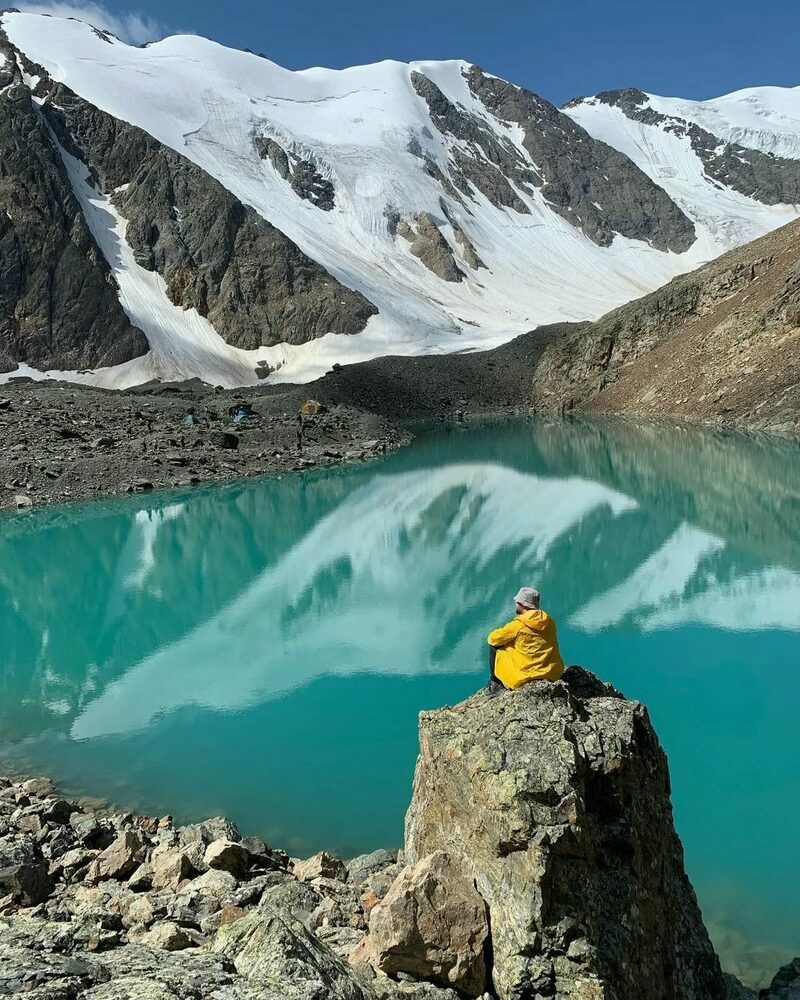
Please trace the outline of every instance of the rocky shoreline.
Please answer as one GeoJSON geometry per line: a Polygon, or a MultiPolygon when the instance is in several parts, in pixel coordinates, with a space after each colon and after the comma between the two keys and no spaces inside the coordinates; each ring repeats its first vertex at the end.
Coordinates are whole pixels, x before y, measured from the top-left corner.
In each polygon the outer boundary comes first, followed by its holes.
{"type": "Polygon", "coordinates": [[[347,405],[308,406],[305,416],[299,410],[310,400],[307,386],[267,392],[219,391],[198,382],[151,386],[123,393],[65,384],[24,381],[0,387],[0,429],[4,444],[0,457],[0,509],[17,509],[270,475],[373,459],[410,441],[410,434],[385,418],[347,405]],[[228,411],[243,401],[253,412],[238,423],[228,411]]]}
{"type": "MultiPolygon", "coordinates": [[[[715,1000],[753,1000],[757,994],[721,973],[683,867],[682,851],[672,823],[666,760],[645,710],[580,668],[571,667],[561,683],[533,685],[493,700],[477,694],[460,705],[421,714],[419,756],[403,851],[380,850],[345,862],[324,852],[302,861],[241,832],[225,817],[178,827],[171,818],[136,815],[62,797],[48,778],[0,779],[0,993],[40,1000],[412,1000],[456,1000],[467,997],[593,1000],[715,1000]]],[[[789,1000],[800,995],[800,960],[794,960],[760,996],[764,1000],[789,1000]]]]}

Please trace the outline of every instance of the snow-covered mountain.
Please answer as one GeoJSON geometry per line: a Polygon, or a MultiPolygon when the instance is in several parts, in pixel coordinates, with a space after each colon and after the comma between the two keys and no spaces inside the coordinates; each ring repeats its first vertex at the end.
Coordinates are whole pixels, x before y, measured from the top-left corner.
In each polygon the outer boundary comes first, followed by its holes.
{"type": "Polygon", "coordinates": [[[331,365],[381,355],[460,351],[491,347],[544,323],[592,318],[800,215],[800,89],[761,88],[710,102],[670,101],[627,90],[574,102],[564,111],[465,62],[382,63],[345,70],[286,71],[267,59],[188,35],[137,48],[79,21],[7,11],[0,36],[0,307],[0,373],[66,372],[71,379],[121,387],[152,378],[200,377],[224,385],[314,378],[331,365]]]}

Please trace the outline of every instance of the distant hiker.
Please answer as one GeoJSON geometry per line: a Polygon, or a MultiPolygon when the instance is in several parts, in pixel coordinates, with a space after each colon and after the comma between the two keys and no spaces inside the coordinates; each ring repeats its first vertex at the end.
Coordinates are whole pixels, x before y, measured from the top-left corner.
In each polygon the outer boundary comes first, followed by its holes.
{"type": "Polygon", "coordinates": [[[183,421],[184,426],[190,427],[195,426],[199,423],[194,407],[189,407],[186,411],[183,421]]]}
{"type": "Polygon", "coordinates": [[[518,688],[533,680],[558,680],[564,672],[564,665],[559,649],[555,622],[547,613],[540,609],[540,596],[538,591],[529,587],[521,587],[515,597],[516,617],[488,635],[490,679],[485,689],[486,695],[493,696],[499,694],[504,690],[518,688]]]}

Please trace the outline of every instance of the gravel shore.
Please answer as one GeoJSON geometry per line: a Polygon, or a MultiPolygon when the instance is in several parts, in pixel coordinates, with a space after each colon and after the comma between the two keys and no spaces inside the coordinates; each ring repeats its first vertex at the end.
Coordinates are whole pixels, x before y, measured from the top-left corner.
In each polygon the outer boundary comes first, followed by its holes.
{"type": "Polygon", "coordinates": [[[36,383],[25,381],[0,387],[0,432],[4,444],[0,456],[0,509],[15,509],[280,473],[373,458],[407,443],[411,436],[387,419],[346,404],[307,407],[306,416],[299,412],[310,396],[309,387],[219,391],[197,382],[146,387],[122,393],[60,383],[36,383]],[[228,411],[240,401],[250,405],[254,413],[241,422],[234,421],[228,411]]]}

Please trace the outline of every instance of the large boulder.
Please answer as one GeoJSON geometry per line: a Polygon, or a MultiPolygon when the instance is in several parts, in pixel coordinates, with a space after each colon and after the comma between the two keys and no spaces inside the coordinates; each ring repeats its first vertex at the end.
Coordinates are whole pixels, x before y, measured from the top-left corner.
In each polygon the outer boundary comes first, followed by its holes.
{"type": "Polygon", "coordinates": [[[683,851],[673,826],[667,761],[645,709],[579,668],[569,668],[562,682],[536,682],[491,700],[480,694],[457,706],[421,714],[420,751],[406,827],[406,855],[411,864],[442,850],[474,881],[488,907],[491,935],[493,988],[500,1000],[546,997],[604,1000],[723,1000],[726,988],[683,864],[683,851]]]}
{"type": "Polygon", "coordinates": [[[464,876],[444,852],[437,852],[404,870],[396,880],[383,901],[371,911],[369,926],[370,956],[376,969],[386,974],[408,973],[474,997],[482,995],[486,987],[485,947],[489,935],[486,906],[471,877],[464,876]]]}
{"type": "Polygon", "coordinates": [[[351,969],[302,924],[289,914],[264,903],[236,922],[221,927],[210,947],[211,951],[232,960],[238,973],[268,989],[273,989],[289,1000],[368,1000],[369,993],[360,985],[351,969]]]}
{"type": "Polygon", "coordinates": [[[208,869],[220,870],[228,872],[236,877],[241,877],[246,873],[250,859],[250,853],[242,844],[223,838],[213,841],[205,850],[203,860],[208,869]]]}
{"type": "Polygon", "coordinates": [[[142,840],[135,831],[126,831],[119,834],[115,840],[103,851],[93,861],[86,876],[86,882],[98,882],[105,879],[123,879],[137,868],[142,858],[142,840]]]}
{"type": "Polygon", "coordinates": [[[327,852],[323,851],[306,860],[296,861],[293,867],[293,872],[296,878],[302,881],[311,881],[317,878],[326,878],[342,880],[347,880],[347,867],[341,859],[327,852]]]}

